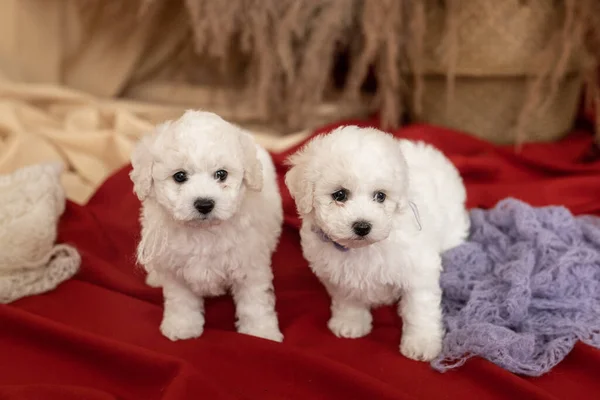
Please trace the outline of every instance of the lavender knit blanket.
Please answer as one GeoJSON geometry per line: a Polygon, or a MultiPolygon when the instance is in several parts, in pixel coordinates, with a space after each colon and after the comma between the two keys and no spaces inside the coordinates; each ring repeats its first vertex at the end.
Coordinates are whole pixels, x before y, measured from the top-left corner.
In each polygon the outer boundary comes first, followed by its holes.
{"type": "Polygon", "coordinates": [[[564,358],[578,340],[600,349],[600,218],[590,216],[575,217],[564,207],[534,208],[517,200],[507,198],[490,211],[476,209],[471,212],[471,235],[468,242],[443,254],[444,266],[441,283],[444,292],[443,303],[447,333],[440,357],[432,362],[433,368],[443,371],[460,366],[469,358],[475,356],[482,357],[512,372],[536,377],[547,372],[564,358]]]}

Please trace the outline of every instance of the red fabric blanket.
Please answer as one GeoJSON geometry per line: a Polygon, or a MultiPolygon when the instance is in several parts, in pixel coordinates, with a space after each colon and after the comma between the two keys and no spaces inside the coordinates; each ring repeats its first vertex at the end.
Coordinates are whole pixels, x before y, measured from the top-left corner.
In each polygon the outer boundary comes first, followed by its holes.
{"type": "MultiPolygon", "coordinates": [[[[225,297],[207,301],[206,330],[200,339],[173,343],[162,337],[158,329],[162,311],[161,291],[144,286],[144,275],[134,262],[134,247],[139,234],[138,211],[140,202],[134,197],[127,167],[108,180],[84,208],[70,203],[60,225],[60,240],[75,245],[84,256],[81,273],[51,293],[28,298],[0,307],[0,399],[239,399],[439,399],[592,399],[600,394],[600,351],[579,344],[553,372],[535,379],[516,376],[480,359],[474,359],[458,370],[443,374],[433,371],[428,364],[408,360],[399,354],[401,323],[392,306],[374,311],[374,331],[365,338],[353,340],[336,339],[325,327],[329,314],[329,298],[301,256],[295,208],[283,184],[285,155],[274,155],[279,171],[286,215],[286,226],[273,262],[280,325],[286,339],[283,345],[235,333],[232,299],[225,297]]],[[[582,162],[593,141],[590,134],[579,131],[560,143],[528,145],[519,153],[510,148],[501,148],[451,131],[424,126],[414,126],[397,132],[398,136],[429,141],[444,151],[459,168],[467,184],[470,206],[490,207],[506,196],[516,197],[535,205],[564,204],[576,213],[600,213],[600,161],[582,162]]]]}

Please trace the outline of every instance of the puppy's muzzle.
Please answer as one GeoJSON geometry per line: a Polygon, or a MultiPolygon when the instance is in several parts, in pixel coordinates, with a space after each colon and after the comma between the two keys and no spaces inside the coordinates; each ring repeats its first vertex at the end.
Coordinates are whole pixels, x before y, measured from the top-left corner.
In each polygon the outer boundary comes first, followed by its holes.
{"type": "Polygon", "coordinates": [[[215,204],[214,200],[206,198],[200,198],[195,200],[194,205],[195,209],[200,213],[204,215],[206,215],[210,213],[214,208],[215,204]]]}
{"type": "Polygon", "coordinates": [[[353,223],[352,228],[355,234],[361,237],[365,237],[366,236],[370,233],[372,226],[369,222],[365,221],[357,221],[353,223]]]}

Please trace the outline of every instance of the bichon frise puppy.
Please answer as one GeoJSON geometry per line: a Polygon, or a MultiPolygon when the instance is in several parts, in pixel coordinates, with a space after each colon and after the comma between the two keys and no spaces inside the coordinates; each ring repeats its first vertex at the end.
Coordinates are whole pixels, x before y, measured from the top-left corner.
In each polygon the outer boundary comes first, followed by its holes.
{"type": "Polygon", "coordinates": [[[330,134],[316,137],[289,159],[291,168],[284,178],[302,219],[301,238],[304,256],[331,296],[331,316],[328,327],[337,337],[356,338],[369,334],[372,327],[371,307],[400,301],[398,312],[404,321],[400,352],[411,359],[431,360],[441,351],[443,335],[441,304],[440,273],[442,268],[440,253],[461,243],[468,235],[469,221],[465,206],[466,193],[460,175],[451,163],[441,152],[426,144],[397,139],[376,129],[347,126],[333,130],[330,134]]]}
{"type": "Polygon", "coordinates": [[[282,222],[282,207],[273,164],[269,154],[254,142],[249,134],[209,112],[187,111],[180,119],[160,124],[153,133],[143,138],[133,151],[131,179],[134,183],[134,191],[142,202],[141,222],[142,232],[137,254],[139,263],[148,271],[147,283],[152,286],[162,286],[164,297],[164,313],[160,329],[164,336],[172,340],[195,338],[202,334],[204,325],[203,302],[204,297],[223,295],[230,289],[236,305],[237,327],[238,332],[277,341],[283,341],[274,307],[275,300],[272,282],[271,257],[278,243],[282,222]]]}

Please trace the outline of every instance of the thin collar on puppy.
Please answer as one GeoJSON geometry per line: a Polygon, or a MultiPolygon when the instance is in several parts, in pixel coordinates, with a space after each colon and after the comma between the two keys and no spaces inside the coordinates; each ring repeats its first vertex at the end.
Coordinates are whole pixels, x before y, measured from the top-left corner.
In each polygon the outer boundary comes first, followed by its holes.
{"type": "Polygon", "coordinates": [[[411,201],[408,202],[408,203],[412,211],[418,226],[420,232],[422,230],[422,226],[421,224],[419,212],[417,207],[415,203],[411,201]]]}
{"type": "MultiPolygon", "coordinates": [[[[334,241],[320,228],[314,225],[313,225],[311,229],[323,242],[328,242],[333,244],[335,248],[343,252],[350,250],[348,248],[334,241]]],[[[410,201],[408,203],[412,211],[420,232],[422,228],[419,212],[417,206],[414,202],[410,201]]]]}
{"type": "Polygon", "coordinates": [[[313,225],[311,230],[324,242],[329,242],[333,244],[335,248],[343,252],[345,252],[349,250],[348,248],[332,240],[322,229],[317,227],[313,225]]]}

